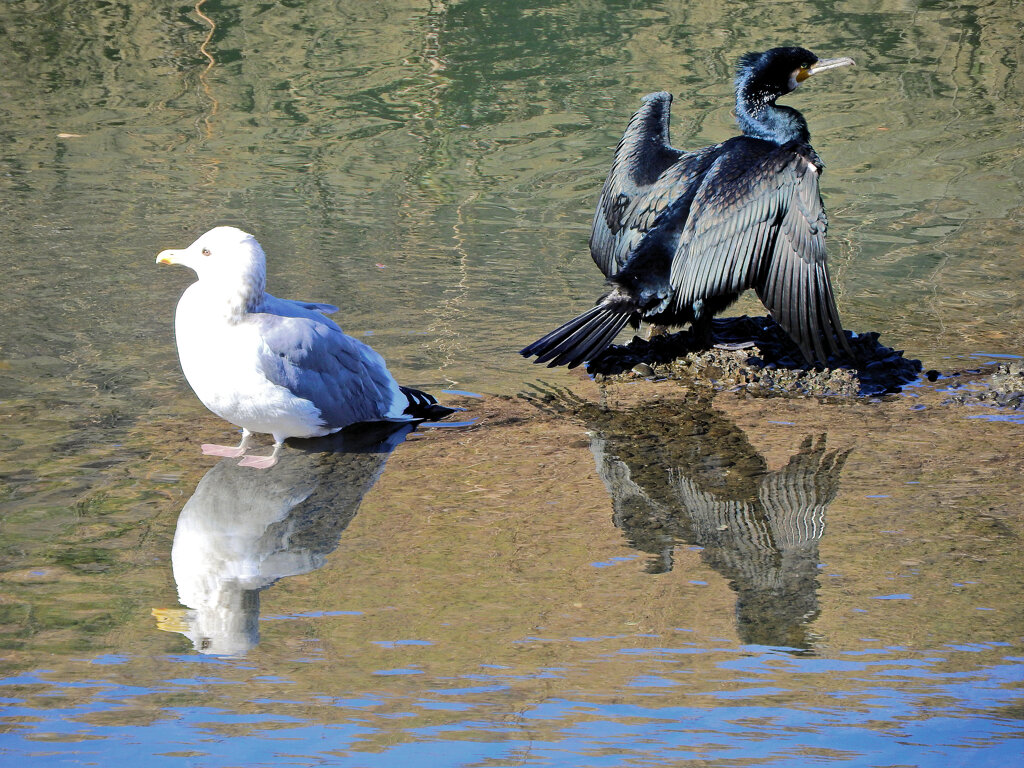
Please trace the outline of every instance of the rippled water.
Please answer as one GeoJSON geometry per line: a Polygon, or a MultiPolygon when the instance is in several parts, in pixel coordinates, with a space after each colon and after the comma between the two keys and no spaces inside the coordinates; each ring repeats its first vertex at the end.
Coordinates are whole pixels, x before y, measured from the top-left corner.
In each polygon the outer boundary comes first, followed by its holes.
{"type": "Polygon", "coordinates": [[[942,380],[887,399],[858,402],[758,399],[645,383],[601,389],[581,375],[532,367],[514,351],[594,300],[602,282],[585,248],[592,210],[615,142],[642,94],[674,91],[673,143],[697,147],[732,135],[730,72],[739,52],[790,42],[859,63],[788,98],[806,113],[825,172],[830,257],[844,323],[941,370],[988,365],[1024,350],[1021,242],[1024,15],[1016,3],[781,3],[564,2],[208,3],[18,2],[0,6],[0,266],[0,416],[0,756],[43,764],[118,764],[139,758],[188,765],[735,765],[1010,766],[1022,751],[1021,419],[991,408],[946,406],[942,380]],[[201,440],[231,440],[231,427],[205,412],[181,379],[170,322],[188,273],[154,266],[154,255],[223,222],[252,230],[267,249],[272,292],[340,304],[342,326],[381,350],[400,380],[466,408],[465,426],[292,445],[277,468],[260,474],[198,455],[201,440]]]}

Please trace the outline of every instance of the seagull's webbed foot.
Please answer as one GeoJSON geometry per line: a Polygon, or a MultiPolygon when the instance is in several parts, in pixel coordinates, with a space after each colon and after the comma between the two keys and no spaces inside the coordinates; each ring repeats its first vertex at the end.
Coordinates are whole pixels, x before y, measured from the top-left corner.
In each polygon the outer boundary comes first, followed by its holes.
{"type": "Polygon", "coordinates": [[[231,458],[244,455],[244,453],[248,444],[251,434],[248,430],[243,429],[242,435],[242,439],[239,445],[235,447],[212,444],[202,444],[201,449],[204,455],[218,456],[231,458]]]}
{"type": "Polygon", "coordinates": [[[202,444],[201,449],[204,455],[224,457],[237,457],[243,455],[245,449],[241,447],[235,447],[213,444],[202,444]]]}
{"type": "Polygon", "coordinates": [[[243,458],[237,465],[240,466],[251,467],[261,469],[269,468],[277,464],[278,460],[275,456],[254,456],[250,455],[243,458]]]}
{"type": "Polygon", "coordinates": [[[268,456],[253,456],[255,455],[245,456],[238,464],[238,466],[244,466],[262,469],[270,468],[277,464],[279,455],[284,443],[278,442],[274,444],[272,453],[268,456]]]}

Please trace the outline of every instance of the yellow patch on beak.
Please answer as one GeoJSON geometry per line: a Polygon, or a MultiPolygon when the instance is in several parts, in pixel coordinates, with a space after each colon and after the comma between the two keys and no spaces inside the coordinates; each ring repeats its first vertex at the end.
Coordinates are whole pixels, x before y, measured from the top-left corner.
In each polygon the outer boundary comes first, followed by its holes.
{"type": "Polygon", "coordinates": [[[187,620],[188,611],[184,609],[165,609],[155,608],[151,610],[151,615],[156,618],[158,630],[183,633],[188,631],[190,627],[187,620]]]}
{"type": "Polygon", "coordinates": [[[156,262],[158,264],[176,264],[177,262],[175,258],[175,252],[171,250],[164,250],[157,255],[156,262]]]}
{"type": "Polygon", "coordinates": [[[799,67],[794,74],[794,78],[797,83],[801,83],[810,77],[812,73],[810,67],[799,67]]]}

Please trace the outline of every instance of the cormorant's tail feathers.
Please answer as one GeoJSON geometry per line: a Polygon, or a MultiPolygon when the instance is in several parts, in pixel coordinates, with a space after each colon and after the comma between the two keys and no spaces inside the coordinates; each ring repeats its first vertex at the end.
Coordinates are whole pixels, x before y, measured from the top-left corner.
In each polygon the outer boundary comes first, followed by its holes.
{"type": "Polygon", "coordinates": [[[547,363],[549,367],[564,365],[571,369],[595,357],[609,345],[628,322],[634,311],[600,303],[519,351],[524,357],[537,356],[535,363],[547,363]]]}

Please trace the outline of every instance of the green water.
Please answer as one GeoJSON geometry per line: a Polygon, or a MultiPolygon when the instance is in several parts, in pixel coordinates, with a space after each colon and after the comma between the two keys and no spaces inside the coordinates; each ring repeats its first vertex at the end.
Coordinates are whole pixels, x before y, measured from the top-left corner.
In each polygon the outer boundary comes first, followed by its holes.
{"type": "Polygon", "coordinates": [[[1008,765],[1021,746],[1020,421],[1004,414],[943,406],[941,393],[921,386],[890,402],[833,403],[695,399],[666,389],[611,396],[610,411],[594,411],[601,394],[580,375],[532,366],[514,351],[592,303],[602,285],[586,247],[593,208],[617,139],[644,93],[673,91],[673,144],[697,147],[732,136],[731,72],[739,53],[786,43],[858,61],[786,99],[805,113],[826,170],[821,187],[830,218],[828,249],[843,323],[940,370],[974,367],[1023,350],[1024,8],[1019,3],[713,2],[213,2],[201,3],[11,1],[0,6],[0,534],[0,755],[54,764],[119,764],[143,755],[173,764],[518,765],[1008,765]],[[415,433],[390,454],[294,454],[267,487],[227,490],[228,497],[282,500],[231,547],[271,546],[277,564],[228,599],[244,639],[229,656],[186,636],[183,572],[170,555],[187,503],[229,471],[199,455],[199,442],[231,440],[231,428],[203,410],[181,377],[173,345],[172,310],[191,273],[154,264],[154,255],[222,223],[251,230],[266,248],[272,293],[339,304],[341,326],[381,351],[399,380],[466,407],[469,427],[415,433]],[[798,467],[827,527],[793,538],[773,514],[798,467]],[[511,398],[539,383],[566,388],[590,404],[545,411],[511,398]],[[742,509],[758,534],[734,539],[718,516],[742,509]]]}

